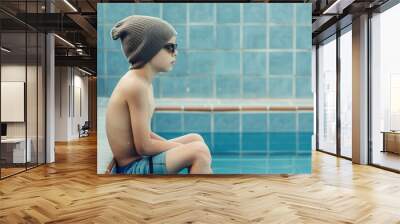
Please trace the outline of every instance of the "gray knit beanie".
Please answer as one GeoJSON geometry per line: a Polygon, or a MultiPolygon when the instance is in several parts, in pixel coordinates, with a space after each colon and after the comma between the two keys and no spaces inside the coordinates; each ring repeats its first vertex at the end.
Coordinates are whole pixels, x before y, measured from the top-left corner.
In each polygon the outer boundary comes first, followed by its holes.
{"type": "Polygon", "coordinates": [[[114,40],[120,38],[121,40],[122,48],[128,60],[131,64],[131,68],[137,69],[142,67],[155,56],[172,37],[177,35],[176,30],[167,22],[159,18],[148,16],[134,15],[126,18],[116,23],[111,30],[111,35],[114,40]]]}

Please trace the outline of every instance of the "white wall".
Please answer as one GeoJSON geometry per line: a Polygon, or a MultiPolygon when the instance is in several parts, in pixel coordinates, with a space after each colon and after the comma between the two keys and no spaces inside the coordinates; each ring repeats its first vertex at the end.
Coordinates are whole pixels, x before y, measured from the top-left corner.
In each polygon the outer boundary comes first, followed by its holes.
{"type": "Polygon", "coordinates": [[[68,113],[68,106],[69,108],[68,99],[69,101],[68,92],[69,79],[68,72],[68,67],[56,67],[55,70],[55,127],[55,141],[67,141],[68,137],[68,127],[67,123],[69,114],[68,113]]]}
{"type": "Polygon", "coordinates": [[[78,136],[78,132],[77,128],[76,128],[78,124],[83,125],[85,121],[88,121],[88,77],[86,76],[80,76],[84,74],[82,73],[78,70],[75,70],[74,82],[75,90],[74,94],[76,95],[74,96],[75,102],[75,116],[73,120],[72,126],[75,127],[72,131],[74,136],[78,136]],[[78,110],[77,106],[79,98],[77,98],[77,88],[79,88],[81,97],[80,98],[81,113],[81,115],[78,110]],[[77,71],[79,72],[77,76],[76,74],[77,71]]]}
{"type": "MultiPolygon", "coordinates": [[[[36,67],[30,66],[25,67],[25,64],[21,65],[22,64],[3,64],[1,67],[1,81],[11,81],[26,82],[25,78],[27,70],[28,77],[28,81],[30,85],[32,84],[36,85],[36,81],[32,81],[30,77],[31,73],[36,75],[36,67]]],[[[7,137],[25,137],[25,130],[26,122],[7,122],[7,137]]],[[[28,125],[28,129],[32,128],[36,131],[36,113],[31,113],[31,111],[27,109],[27,119],[29,123],[28,125]],[[35,124],[30,123],[35,120],[35,124]]],[[[36,100],[36,89],[27,88],[27,106],[31,106],[36,108],[37,105],[28,105],[32,102],[36,100]]],[[[32,131],[28,130],[28,138],[31,132],[32,131]]],[[[1,110],[7,110],[7,108],[1,108],[1,110]]]]}
{"type": "Polygon", "coordinates": [[[83,76],[84,74],[75,68],[69,67],[56,67],[56,80],[55,87],[56,85],[55,98],[55,114],[56,126],[55,141],[67,141],[79,138],[78,128],[78,124],[83,125],[88,119],[88,80],[87,76],[83,76]],[[79,113],[79,105],[81,105],[82,113],[79,113]]]}

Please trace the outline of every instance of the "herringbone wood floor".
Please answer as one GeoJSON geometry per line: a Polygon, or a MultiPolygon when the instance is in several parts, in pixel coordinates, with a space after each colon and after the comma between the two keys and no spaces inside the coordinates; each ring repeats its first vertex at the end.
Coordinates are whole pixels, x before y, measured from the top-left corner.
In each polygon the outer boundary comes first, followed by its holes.
{"type": "Polygon", "coordinates": [[[313,173],[309,175],[273,175],[196,176],[177,177],[97,176],[96,171],[96,137],[88,137],[79,141],[56,145],[56,163],[40,167],[4,180],[0,181],[0,223],[174,223],[325,223],[400,223],[400,175],[368,166],[353,165],[351,162],[318,152],[313,155],[313,173]]]}

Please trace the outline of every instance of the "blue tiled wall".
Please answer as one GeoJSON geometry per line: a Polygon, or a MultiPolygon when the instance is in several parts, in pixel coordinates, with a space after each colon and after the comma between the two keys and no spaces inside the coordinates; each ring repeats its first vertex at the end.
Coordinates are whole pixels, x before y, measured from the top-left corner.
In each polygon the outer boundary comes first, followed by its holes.
{"type": "Polygon", "coordinates": [[[120,41],[111,39],[110,30],[116,22],[130,15],[136,14],[160,17],[171,23],[178,32],[177,41],[179,47],[177,63],[172,71],[165,75],[157,77],[153,83],[156,98],[260,98],[311,99],[311,4],[292,4],[284,3],[280,4],[250,3],[161,3],[103,3],[98,5],[98,86],[98,96],[109,97],[117,81],[127,70],[129,66],[121,50],[120,41]]]}

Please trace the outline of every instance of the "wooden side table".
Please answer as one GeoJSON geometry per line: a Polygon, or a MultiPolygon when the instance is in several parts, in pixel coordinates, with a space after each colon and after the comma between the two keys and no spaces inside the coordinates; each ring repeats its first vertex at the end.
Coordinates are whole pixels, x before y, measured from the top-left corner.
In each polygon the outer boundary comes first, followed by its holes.
{"type": "Polygon", "coordinates": [[[400,154],[400,131],[384,131],[380,133],[383,133],[383,148],[382,152],[390,152],[398,154],[400,154]]]}

